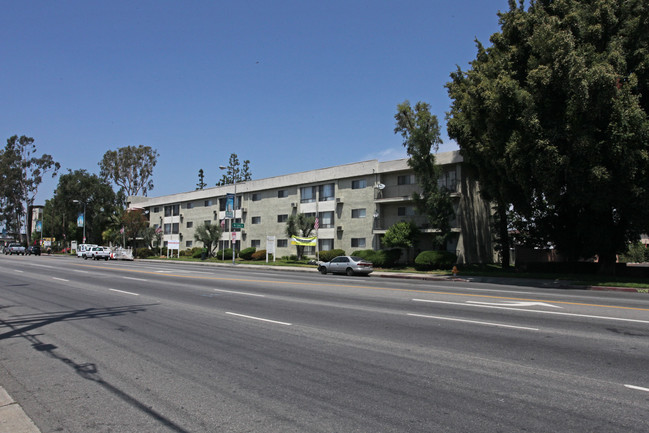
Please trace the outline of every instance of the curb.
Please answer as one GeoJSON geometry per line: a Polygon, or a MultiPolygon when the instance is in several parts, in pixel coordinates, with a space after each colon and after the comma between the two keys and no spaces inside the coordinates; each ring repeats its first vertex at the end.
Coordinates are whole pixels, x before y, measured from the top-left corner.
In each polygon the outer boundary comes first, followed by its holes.
{"type": "Polygon", "coordinates": [[[41,433],[41,431],[26,414],[20,405],[11,398],[4,388],[0,386],[0,433],[41,433]]]}

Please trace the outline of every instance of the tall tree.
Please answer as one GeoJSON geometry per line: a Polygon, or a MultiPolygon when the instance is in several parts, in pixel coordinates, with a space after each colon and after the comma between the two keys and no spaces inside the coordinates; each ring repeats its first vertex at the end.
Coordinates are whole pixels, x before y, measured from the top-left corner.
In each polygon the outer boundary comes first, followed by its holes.
{"type": "Polygon", "coordinates": [[[441,142],[439,124],[436,116],[430,113],[430,105],[423,102],[418,102],[413,109],[408,100],[397,106],[396,123],[394,132],[401,134],[404,140],[403,144],[409,156],[408,164],[413,170],[421,191],[413,193],[413,198],[419,212],[426,216],[432,227],[439,230],[439,234],[434,240],[437,248],[444,248],[446,239],[450,233],[450,220],[453,215],[453,209],[449,191],[439,186],[438,181],[442,171],[435,163],[434,151],[436,153],[441,142]]]}
{"type": "MultiPolygon", "coordinates": [[[[315,229],[315,216],[307,216],[302,213],[289,215],[286,225],[285,232],[288,238],[292,238],[293,236],[310,237],[315,229]]],[[[301,260],[304,250],[304,246],[296,245],[298,260],[301,260]]]]}
{"type": "Polygon", "coordinates": [[[132,146],[122,147],[114,151],[107,151],[99,163],[100,171],[100,176],[104,179],[111,181],[121,188],[122,188],[126,196],[135,196],[140,195],[147,196],[147,193],[155,187],[151,178],[159,155],[157,151],[148,146],[139,145],[138,147],[132,146]]]}
{"type": "Polygon", "coordinates": [[[45,153],[41,157],[36,156],[37,150],[34,139],[30,137],[15,135],[9,138],[0,158],[3,164],[2,172],[7,174],[2,176],[3,180],[0,184],[4,188],[5,198],[6,213],[15,215],[13,226],[17,228],[19,235],[21,226],[25,228],[27,243],[31,245],[31,228],[27,222],[28,218],[26,213],[30,210],[34,202],[36,194],[45,174],[51,171],[54,178],[60,168],[60,164],[54,161],[51,155],[45,153]]]}
{"type": "Polygon", "coordinates": [[[203,190],[207,185],[204,181],[204,172],[202,168],[200,168],[198,174],[199,181],[196,185],[196,190],[203,190]]]}
{"type": "Polygon", "coordinates": [[[43,231],[58,239],[71,240],[75,239],[80,240],[82,229],[76,226],[77,215],[85,209],[86,236],[88,243],[101,243],[105,231],[119,218],[124,207],[124,196],[114,192],[109,183],[101,179],[95,174],[90,174],[85,170],[70,170],[65,174],[61,175],[53,197],[46,201],[44,211],[46,223],[43,231]]]}
{"type": "Polygon", "coordinates": [[[410,261],[410,249],[415,246],[420,235],[420,231],[416,225],[412,222],[403,222],[399,222],[390,227],[386,232],[381,242],[388,248],[404,248],[406,249],[408,261],[410,261]]]}
{"type": "Polygon", "coordinates": [[[480,181],[501,204],[509,203],[525,223],[545,234],[558,250],[572,259],[599,255],[602,272],[613,272],[617,253],[625,252],[627,243],[638,240],[640,233],[649,231],[649,207],[642,205],[649,202],[649,121],[647,115],[649,94],[649,3],[641,0],[608,0],[594,1],[531,1],[527,11],[523,2],[510,1],[510,11],[500,14],[501,32],[491,36],[492,46],[486,49],[478,44],[478,54],[467,73],[457,69],[448,85],[453,104],[449,117],[449,135],[457,140],[463,155],[480,167],[480,181]],[[498,182],[488,177],[501,176],[498,182]]]}
{"type": "Polygon", "coordinates": [[[228,164],[226,167],[226,173],[222,175],[221,179],[217,182],[217,186],[229,185],[235,182],[244,182],[252,179],[252,175],[250,169],[250,160],[245,160],[242,168],[237,154],[233,153],[230,156],[228,164]]]}
{"type": "Polygon", "coordinates": [[[214,256],[214,252],[218,246],[218,243],[221,237],[222,231],[222,227],[218,224],[210,224],[208,222],[200,225],[196,228],[194,236],[195,240],[203,243],[204,247],[208,250],[208,254],[210,257],[214,256]]]}

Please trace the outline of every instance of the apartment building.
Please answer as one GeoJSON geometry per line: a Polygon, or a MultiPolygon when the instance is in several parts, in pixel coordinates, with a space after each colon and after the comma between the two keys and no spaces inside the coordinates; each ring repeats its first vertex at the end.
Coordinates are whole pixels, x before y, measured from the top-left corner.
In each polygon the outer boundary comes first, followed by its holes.
{"type": "MultiPolygon", "coordinates": [[[[128,204],[130,209],[143,209],[153,227],[162,227],[165,245],[183,250],[202,245],[194,239],[194,229],[204,223],[224,225],[224,229],[219,248],[229,248],[233,238],[238,250],[250,247],[265,249],[268,235],[276,237],[276,257],[287,256],[296,253],[296,248],[285,234],[286,223],[290,215],[300,213],[318,217],[317,241],[319,250],[341,249],[349,253],[356,250],[381,248],[381,238],[392,225],[401,221],[414,221],[421,229],[422,235],[415,250],[420,251],[432,248],[431,236],[436,228],[428,226],[425,216],[418,215],[411,195],[418,189],[416,177],[405,159],[382,162],[373,160],[221,186],[156,197],[129,197],[128,204]],[[233,218],[226,218],[227,195],[235,193],[233,218]]],[[[438,184],[450,191],[453,198],[455,215],[452,221],[452,235],[446,245],[447,250],[457,254],[459,263],[487,263],[495,260],[490,229],[490,205],[480,197],[478,186],[458,151],[436,154],[436,161],[444,170],[438,184]]],[[[315,257],[316,247],[307,247],[306,254],[315,257]]]]}

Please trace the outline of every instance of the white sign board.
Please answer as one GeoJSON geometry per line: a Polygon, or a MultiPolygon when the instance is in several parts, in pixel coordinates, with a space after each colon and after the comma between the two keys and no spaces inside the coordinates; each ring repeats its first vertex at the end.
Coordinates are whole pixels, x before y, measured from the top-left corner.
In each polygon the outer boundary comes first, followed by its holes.
{"type": "Polygon", "coordinates": [[[179,250],[180,246],[180,241],[178,240],[169,240],[168,243],[167,248],[170,250],[179,250]]]}
{"type": "Polygon", "coordinates": [[[273,261],[275,261],[275,256],[276,256],[275,252],[276,246],[276,237],[274,236],[267,236],[266,251],[266,261],[268,264],[268,260],[269,254],[273,254],[273,261]]]}

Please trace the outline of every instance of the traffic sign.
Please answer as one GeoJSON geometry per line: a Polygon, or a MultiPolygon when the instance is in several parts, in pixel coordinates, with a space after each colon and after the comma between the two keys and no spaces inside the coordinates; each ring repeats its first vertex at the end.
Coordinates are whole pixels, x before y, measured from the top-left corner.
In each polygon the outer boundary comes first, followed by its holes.
{"type": "Polygon", "coordinates": [[[233,228],[238,229],[236,228],[240,229],[243,229],[244,227],[244,223],[241,223],[233,222],[232,225],[233,228]]]}

